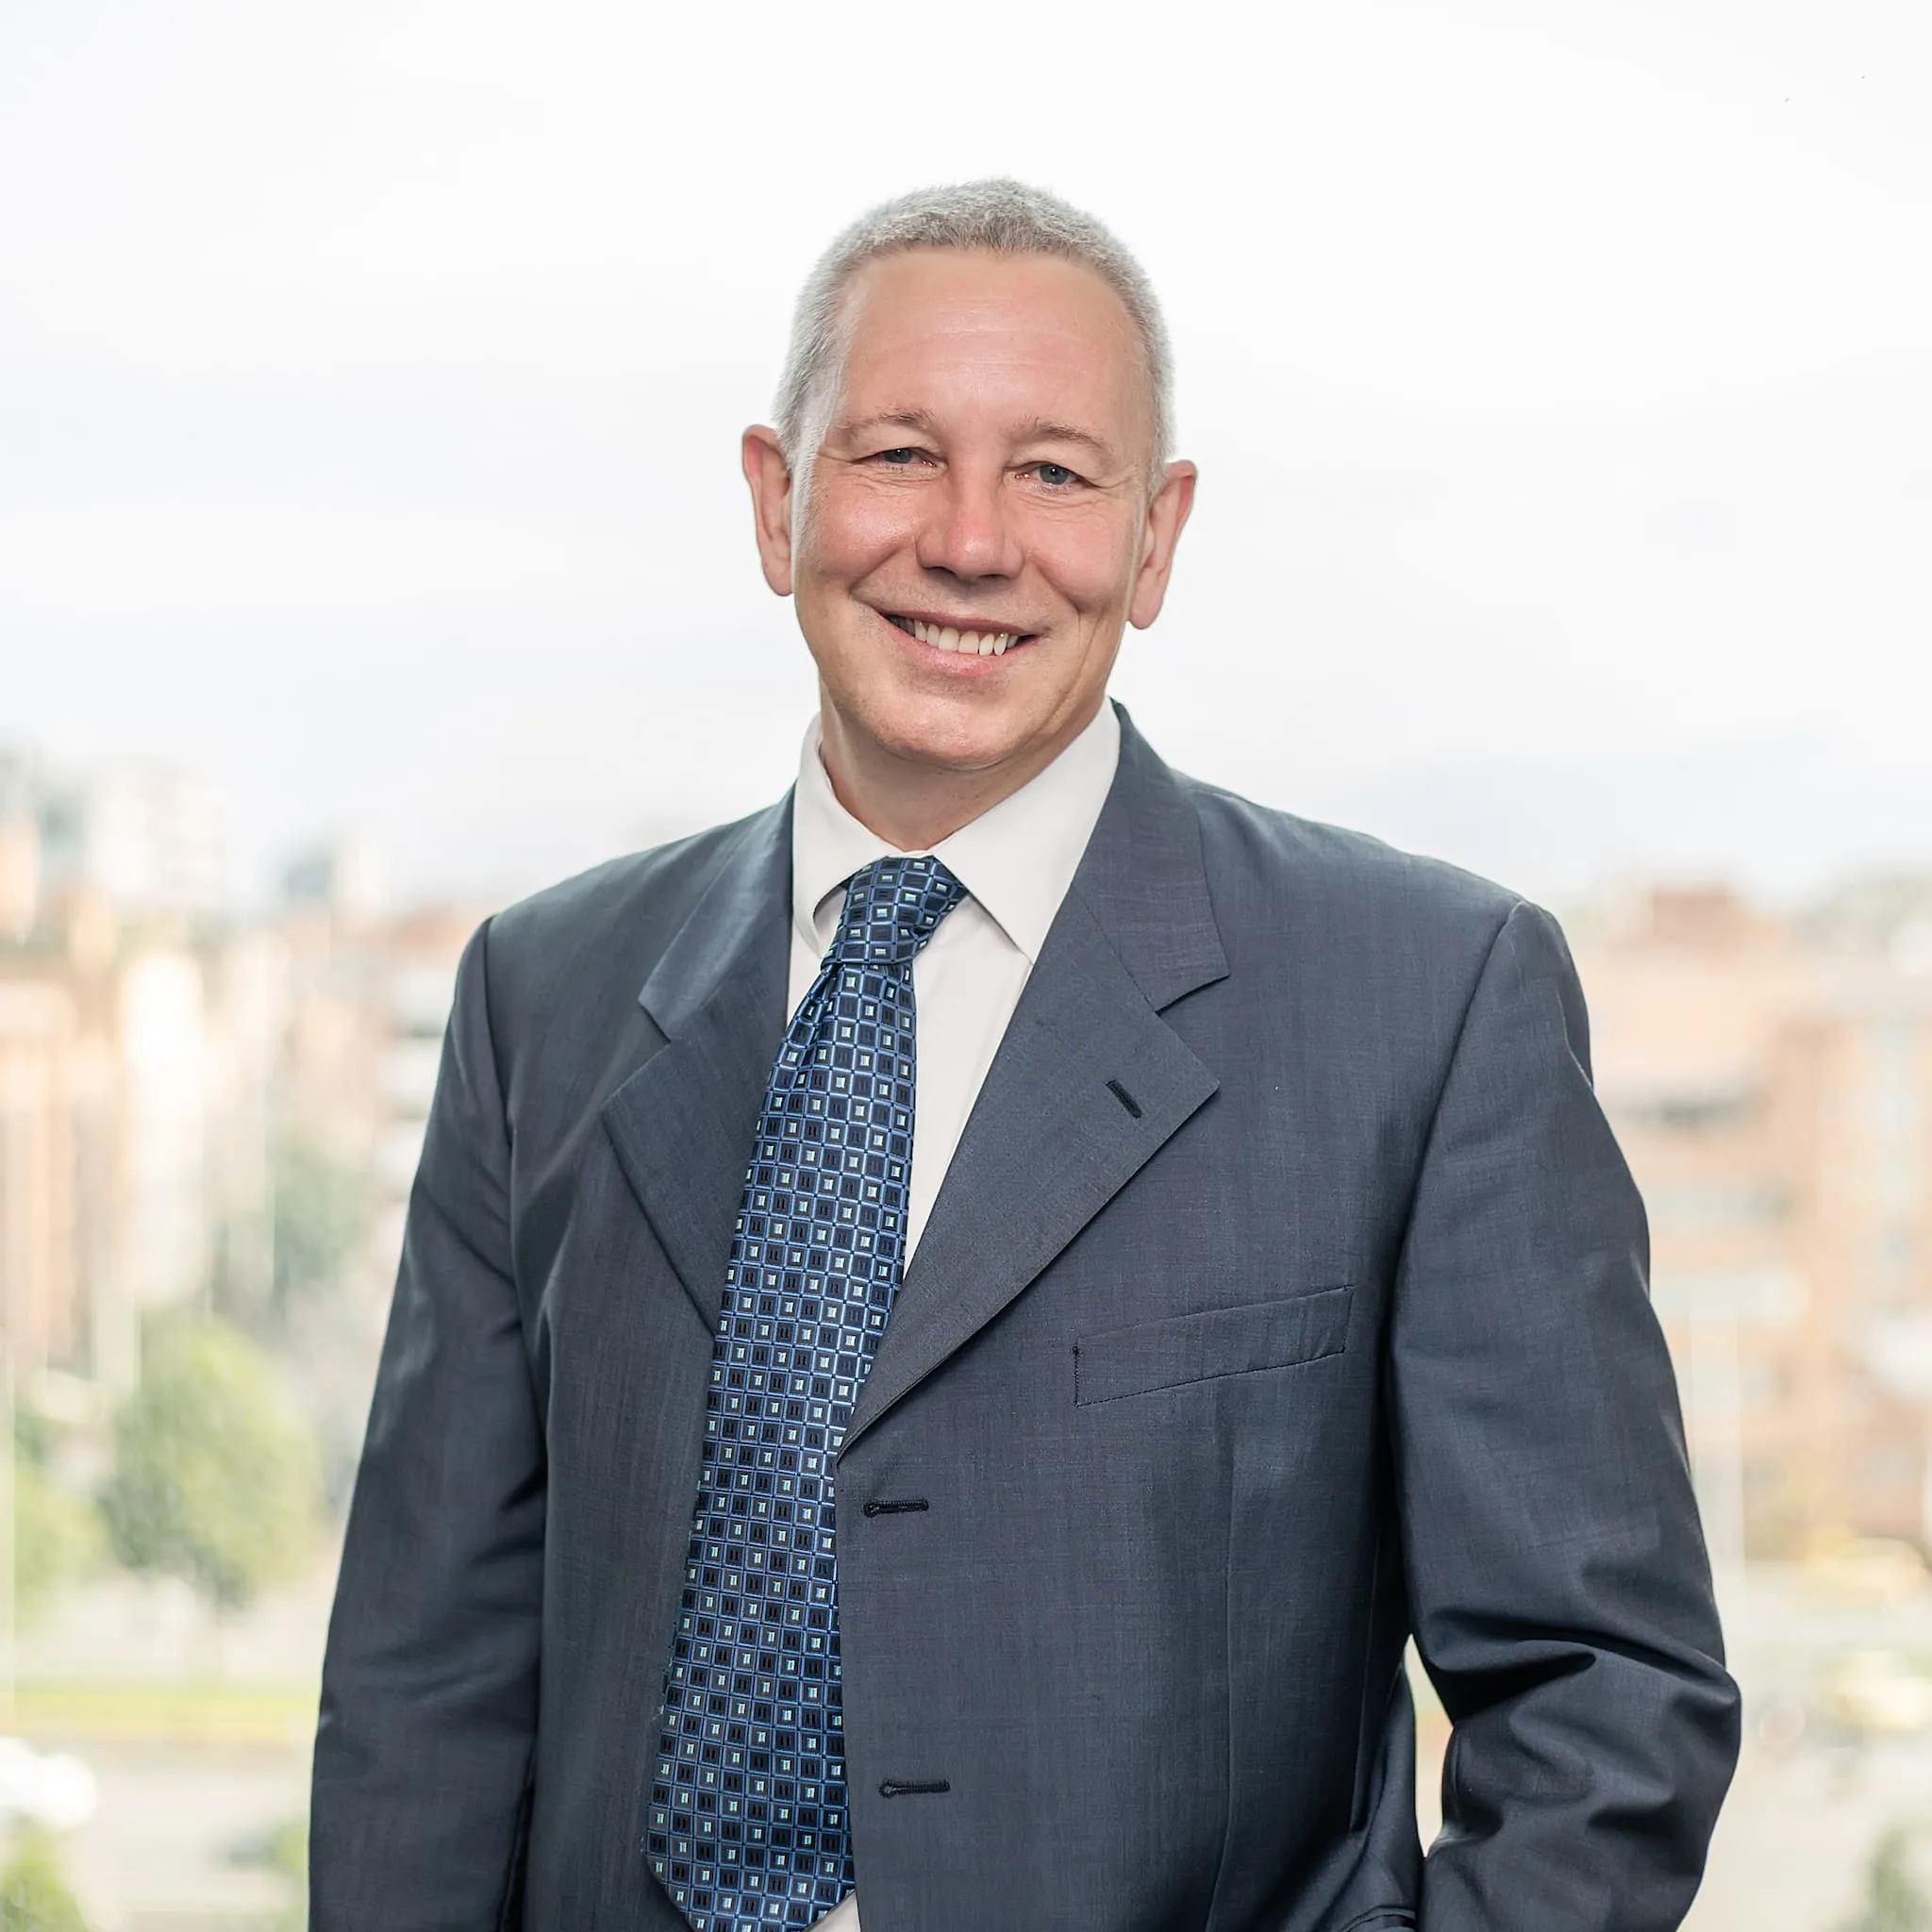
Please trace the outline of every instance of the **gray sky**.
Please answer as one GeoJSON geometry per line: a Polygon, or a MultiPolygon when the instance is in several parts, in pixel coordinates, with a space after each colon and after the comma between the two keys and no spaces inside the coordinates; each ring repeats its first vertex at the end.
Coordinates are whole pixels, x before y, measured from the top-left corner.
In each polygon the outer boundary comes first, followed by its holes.
{"type": "Polygon", "coordinates": [[[735,440],[769,402],[791,290],[830,231],[872,199],[929,180],[1016,172],[1091,206],[1141,252],[1169,307],[1179,354],[1182,443],[1205,474],[1166,616],[1129,642],[1116,688],[1171,759],[1271,802],[1354,822],[1556,895],[1643,865],[1796,889],[1849,866],[1932,857],[1932,8],[1868,0],[1164,8],[989,0],[965,12],[868,3],[667,10],[632,5],[63,3],[0,10],[0,733],[72,764],[139,752],[203,771],[227,799],[243,883],[293,841],[353,822],[390,842],[408,882],[502,891],[766,800],[784,786],[812,696],[801,642],[756,574],[735,440]]]}

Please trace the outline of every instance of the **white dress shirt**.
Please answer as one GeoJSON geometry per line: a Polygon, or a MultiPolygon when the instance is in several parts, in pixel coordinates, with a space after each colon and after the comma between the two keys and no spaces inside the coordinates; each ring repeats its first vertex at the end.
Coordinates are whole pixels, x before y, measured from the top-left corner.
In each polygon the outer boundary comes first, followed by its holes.
{"type": "MultiPolygon", "coordinates": [[[[1074,876],[1115,774],[1120,724],[1110,703],[1104,701],[1094,719],[1042,773],[932,849],[971,895],[947,915],[914,961],[916,1096],[905,1259],[910,1261],[976,1097],[1050,927],[1074,876]]],[[[899,851],[856,820],[837,800],[822,761],[817,719],[807,732],[793,804],[790,1010],[795,1012],[837,934],[846,883],[857,870],[899,851]]],[[[819,1923],[815,1932],[860,1932],[855,1892],[819,1923]]]]}

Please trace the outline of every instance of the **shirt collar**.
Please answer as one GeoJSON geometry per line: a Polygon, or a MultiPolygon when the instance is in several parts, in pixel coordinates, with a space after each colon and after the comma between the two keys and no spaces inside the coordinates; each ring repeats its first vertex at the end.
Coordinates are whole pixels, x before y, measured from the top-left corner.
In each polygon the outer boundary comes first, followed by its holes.
{"type": "MultiPolygon", "coordinates": [[[[1115,775],[1121,729],[1111,702],[1104,701],[1091,723],[1028,783],[931,849],[1031,964],[1037,958],[1077,868],[1115,775]]],[[[834,934],[839,903],[820,908],[858,870],[898,850],[864,826],[838,801],[823,765],[819,721],[815,715],[806,734],[792,808],[792,902],[794,928],[815,954],[823,953],[834,934]]]]}

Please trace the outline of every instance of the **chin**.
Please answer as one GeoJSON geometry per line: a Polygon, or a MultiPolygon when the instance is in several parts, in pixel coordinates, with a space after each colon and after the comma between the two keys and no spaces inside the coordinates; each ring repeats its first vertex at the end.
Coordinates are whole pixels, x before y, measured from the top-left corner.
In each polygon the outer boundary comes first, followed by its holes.
{"type": "Polygon", "coordinates": [[[860,711],[861,728],[891,755],[908,762],[964,773],[996,766],[1022,750],[1031,738],[1025,721],[998,713],[982,705],[920,698],[882,707],[871,715],[860,711]]]}

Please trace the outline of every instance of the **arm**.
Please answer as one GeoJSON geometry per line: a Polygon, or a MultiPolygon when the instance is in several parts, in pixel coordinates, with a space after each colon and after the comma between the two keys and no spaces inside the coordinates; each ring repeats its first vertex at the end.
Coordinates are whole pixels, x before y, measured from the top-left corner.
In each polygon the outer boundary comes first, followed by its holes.
{"type": "Polygon", "coordinates": [[[311,1926],[325,1932],[494,1932],[506,1914],[535,1731],[545,1495],[544,1448],[509,1266],[508,1142],[487,1009],[487,925],[466,951],[408,1217],[400,1271],[354,1498],[325,1666],[311,1819],[311,1926]]]}
{"type": "Polygon", "coordinates": [[[1456,1728],[1444,1774],[1444,1830],[1424,1863],[1423,1932],[1666,1932],[1688,1911],[1738,1747],[1739,1696],[1725,1671],[1670,1363],[1646,1295],[1647,1230],[1640,1199],[1589,1083],[1587,1023],[1575,974],[1554,921],[1520,904],[1500,928],[1467,1009],[1418,1182],[1397,1287],[1391,1346],[1391,1410],[1408,1579],[1419,1650],[1456,1728]]]}

